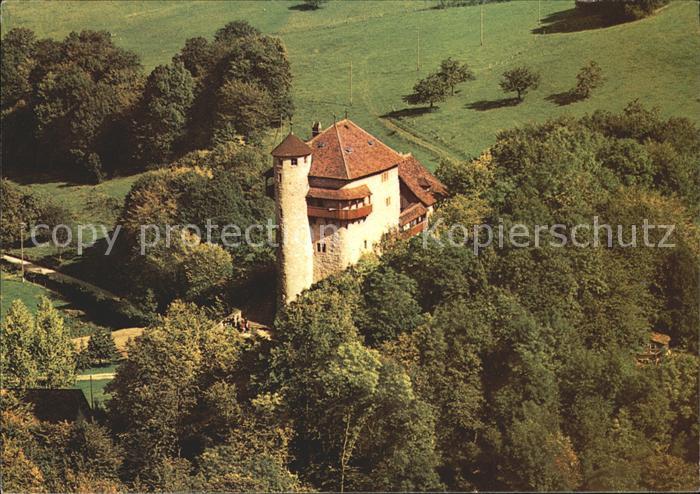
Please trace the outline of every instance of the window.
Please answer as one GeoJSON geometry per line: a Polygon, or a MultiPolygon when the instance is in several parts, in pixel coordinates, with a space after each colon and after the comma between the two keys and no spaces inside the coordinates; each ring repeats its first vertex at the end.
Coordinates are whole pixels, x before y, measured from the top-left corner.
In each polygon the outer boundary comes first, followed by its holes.
{"type": "Polygon", "coordinates": [[[389,171],[382,173],[381,180],[383,182],[384,182],[388,181],[389,177],[389,171]]]}
{"type": "Polygon", "coordinates": [[[292,158],[291,161],[291,165],[293,166],[297,166],[298,162],[298,159],[296,158],[292,158]]]}
{"type": "Polygon", "coordinates": [[[317,252],[321,252],[325,253],[326,251],[326,244],[322,242],[317,242],[316,246],[317,248],[317,252]]]}
{"type": "Polygon", "coordinates": [[[366,249],[368,248],[368,244],[367,240],[364,240],[364,248],[366,249]]]}
{"type": "Polygon", "coordinates": [[[387,198],[386,196],[385,202],[386,206],[390,206],[391,204],[391,198],[389,195],[387,198]]]}

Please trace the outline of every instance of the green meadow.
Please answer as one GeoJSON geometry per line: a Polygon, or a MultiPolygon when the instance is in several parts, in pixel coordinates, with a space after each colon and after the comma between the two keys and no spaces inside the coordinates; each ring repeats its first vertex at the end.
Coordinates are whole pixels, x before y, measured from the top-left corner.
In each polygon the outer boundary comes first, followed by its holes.
{"type": "MultiPolygon", "coordinates": [[[[125,198],[133,183],[142,175],[138,174],[126,177],[117,177],[97,185],[78,185],[65,182],[43,182],[31,184],[26,184],[36,196],[48,198],[65,206],[70,215],[67,222],[71,229],[71,238],[77,238],[77,224],[96,225],[96,235],[93,239],[92,230],[84,229],[83,237],[87,243],[103,237],[104,231],[99,225],[103,225],[109,230],[114,224],[119,214],[125,198]]],[[[36,246],[25,245],[24,253],[25,259],[57,267],[61,265],[70,264],[74,249],[73,245],[63,250],[50,243],[36,246]]],[[[7,253],[19,257],[21,253],[19,248],[7,249],[7,253]]]]}
{"type": "Polygon", "coordinates": [[[82,391],[91,407],[94,401],[94,405],[103,405],[109,400],[110,396],[105,390],[105,388],[111,381],[111,379],[95,379],[91,381],[87,380],[76,381],[74,388],[82,391]]]}
{"type": "Polygon", "coordinates": [[[41,296],[47,297],[59,311],[71,336],[76,337],[93,334],[99,327],[82,311],[77,308],[55,291],[36,283],[26,280],[23,283],[18,272],[12,272],[0,271],[0,322],[4,321],[5,316],[13,301],[17,299],[21,300],[32,314],[36,314],[41,296]]]}
{"type": "Polygon", "coordinates": [[[63,299],[53,291],[42,286],[28,281],[22,282],[21,278],[18,274],[8,273],[4,271],[0,273],[0,283],[1,287],[0,300],[0,320],[4,320],[5,315],[9,309],[13,300],[18,299],[22,301],[31,313],[35,314],[41,296],[45,296],[51,300],[56,308],[62,309],[68,306],[68,302],[63,299]]]}
{"type": "Polygon", "coordinates": [[[3,4],[3,29],[19,26],[30,27],[40,36],[62,37],[72,30],[103,29],[111,31],[117,43],[140,54],[146,70],[169,61],[189,36],[209,36],[231,19],[245,19],[264,31],[278,35],[284,40],[293,66],[296,109],[295,132],[306,136],[313,119],[326,125],[348,112],[350,117],[397,149],[413,152],[433,167],[443,158],[467,159],[491,145],[498,130],[565,114],[579,115],[600,108],[618,111],[634,98],[661,109],[664,114],[700,118],[700,89],[698,81],[700,43],[697,2],[676,1],[650,18],[614,27],[562,30],[574,15],[574,1],[542,1],[540,15],[537,0],[488,4],[483,8],[484,44],[480,45],[480,10],[478,6],[435,10],[432,1],[330,1],[317,11],[298,10],[298,2],[138,1],[120,2],[10,2],[3,4]],[[409,92],[416,79],[426,75],[448,56],[470,63],[478,79],[460,86],[459,93],[431,112],[408,108],[401,97],[409,92]],[[518,106],[507,106],[498,84],[502,71],[517,64],[527,64],[542,74],[542,85],[518,106]],[[608,82],[587,101],[560,106],[555,97],[573,86],[577,70],[590,58],[601,64],[608,82]],[[352,103],[350,96],[350,67],[352,63],[352,103]]]}

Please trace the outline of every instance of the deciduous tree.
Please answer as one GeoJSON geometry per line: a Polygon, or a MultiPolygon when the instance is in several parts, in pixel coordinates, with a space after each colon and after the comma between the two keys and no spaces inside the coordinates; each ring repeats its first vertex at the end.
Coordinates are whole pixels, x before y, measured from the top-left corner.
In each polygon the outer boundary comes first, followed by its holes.
{"type": "Polygon", "coordinates": [[[113,338],[110,331],[101,329],[92,334],[89,339],[86,350],[87,356],[92,365],[104,365],[115,361],[119,355],[113,338]]]}
{"type": "Polygon", "coordinates": [[[518,101],[522,101],[525,94],[531,90],[535,90],[538,88],[540,81],[540,75],[529,68],[525,66],[521,66],[508,70],[502,74],[502,78],[499,84],[502,90],[507,93],[510,92],[516,92],[518,101]]]}
{"type": "Polygon", "coordinates": [[[135,151],[139,159],[149,165],[156,165],[168,163],[173,156],[177,142],[184,136],[186,130],[187,116],[194,97],[194,82],[191,74],[181,62],[176,61],[169,65],[162,65],[155,68],[148,77],[139,106],[137,116],[137,122],[134,130],[137,149],[135,151]]]}
{"type": "Polygon", "coordinates": [[[64,326],[64,322],[58,311],[47,297],[42,297],[38,306],[35,323],[36,329],[34,347],[38,367],[42,376],[42,384],[47,387],[67,387],[73,383],[75,371],[75,352],[68,331],[64,326]]]}
{"type": "Polygon", "coordinates": [[[454,96],[455,86],[461,83],[475,79],[474,73],[472,71],[466,63],[462,63],[449,57],[442,61],[438,73],[442,76],[449,87],[452,95],[454,96]]]}
{"type": "Polygon", "coordinates": [[[39,378],[39,372],[38,363],[34,353],[35,327],[34,318],[20,299],[12,300],[12,302],[3,322],[2,329],[3,334],[1,350],[1,366],[0,371],[2,375],[4,387],[13,388],[28,388],[35,387],[39,378]]]}
{"type": "Polygon", "coordinates": [[[435,103],[444,101],[447,96],[449,88],[448,83],[440,74],[436,73],[430,75],[424,79],[420,80],[414,85],[412,93],[403,97],[404,101],[412,105],[423,104],[429,104],[430,108],[433,108],[435,103]]]}
{"type": "Polygon", "coordinates": [[[597,62],[591,60],[578,71],[577,78],[577,83],[572,92],[578,99],[586,99],[590,96],[592,91],[598,88],[603,84],[604,80],[602,69],[597,62]]]}

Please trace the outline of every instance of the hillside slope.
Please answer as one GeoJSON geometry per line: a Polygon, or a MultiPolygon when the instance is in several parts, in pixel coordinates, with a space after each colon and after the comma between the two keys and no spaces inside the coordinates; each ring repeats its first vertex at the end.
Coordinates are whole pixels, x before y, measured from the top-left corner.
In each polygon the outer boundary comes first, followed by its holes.
{"type": "Polygon", "coordinates": [[[296,105],[295,130],[305,136],[312,119],[327,124],[347,110],[351,118],[399,150],[413,152],[434,166],[441,158],[463,159],[475,155],[492,142],[497,130],[566,113],[578,115],[600,108],[616,111],[635,98],[660,107],[665,115],[687,116],[700,121],[700,85],[698,81],[700,44],[696,2],[675,2],[649,19],[611,27],[558,33],[575,17],[573,1],[542,1],[542,23],[538,24],[538,1],[526,1],[490,4],[484,6],[484,47],[479,44],[480,9],[476,6],[438,10],[428,8],[434,3],[421,1],[330,2],[317,12],[294,9],[297,2],[65,2],[58,8],[39,2],[3,4],[3,31],[20,25],[35,30],[39,36],[60,37],[75,29],[110,29],[118,44],[138,52],[148,70],[160,63],[167,63],[188,36],[208,36],[228,21],[243,18],[267,32],[281,35],[289,51],[295,78],[294,86],[296,105]],[[459,93],[434,112],[408,111],[401,99],[411,88],[417,78],[427,75],[448,55],[471,64],[478,80],[462,85],[459,93]],[[498,82],[503,70],[516,64],[527,64],[542,73],[542,85],[519,106],[505,106],[498,82]],[[573,86],[576,72],[590,58],[600,62],[608,83],[588,101],[560,106],[555,97],[573,86]],[[350,65],[352,61],[353,100],[350,106],[350,65]],[[420,71],[416,69],[419,31],[420,35],[420,71]],[[378,118],[394,112],[391,118],[378,118]]]}

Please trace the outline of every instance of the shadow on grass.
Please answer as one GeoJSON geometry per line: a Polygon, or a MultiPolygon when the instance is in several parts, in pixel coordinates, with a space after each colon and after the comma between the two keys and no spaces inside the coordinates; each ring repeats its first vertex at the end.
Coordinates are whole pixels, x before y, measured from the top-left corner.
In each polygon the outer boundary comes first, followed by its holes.
{"type": "Polygon", "coordinates": [[[552,102],[560,106],[565,106],[576,102],[582,99],[577,96],[571,91],[566,91],[559,93],[555,93],[545,97],[545,100],[552,102]]]}
{"type": "Polygon", "coordinates": [[[430,112],[437,110],[437,107],[420,107],[418,108],[407,108],[399,110],[395,110],[382,115],[381,114],[381,118],[394,118],[413,117],[417,117],[430,112]]]}
{"type": "Polygon", "coordinates": [[[608,19],[601,15],[593,13],[577,8],[567,10],[553,13],[542,19],[542,26],[531,30],[535,34],[573,33],[574,32],[604,28],[620,23],[619,21],[608,19]]]}
{"type": "Polygon", "coordinates": [[[464,106],[465,108],[474,110],[479,111],[487,111],[496,109],[501,108],[514,106],[518,105],[521,101],[516,98],[503,98],[505,99],[495,100],[490,101],[488,100],[482,100],[470,103],[464,106]]]}
{"type": "Polygon", "coordinates": [[[288,8],[288,10],[305,11],[311,11],[318,10],[321,8],[319,7],[315,7],[315,6],[303,3],[293,5],[288,8]]]}

